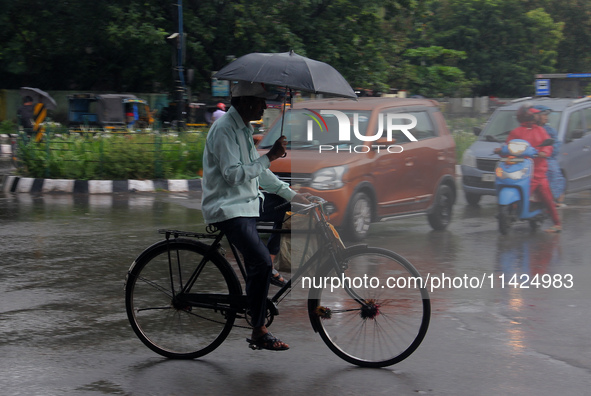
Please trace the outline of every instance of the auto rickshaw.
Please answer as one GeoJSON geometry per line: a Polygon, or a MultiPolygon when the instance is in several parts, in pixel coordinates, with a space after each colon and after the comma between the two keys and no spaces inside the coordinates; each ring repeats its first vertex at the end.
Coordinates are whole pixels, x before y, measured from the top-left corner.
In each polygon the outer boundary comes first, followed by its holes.
{"type": "Polygon", "coordinates": [[[117,132],[124,131],[131,129],[144,129],[153,126],[154,119],[147,103],[143,100],[138,98],[134,95],[128,94],[87,94],[76,94],[68,97],[69,104],[68,123],[70,130],[77,131],[83,131],[95,128],[100,128],[107,131],[117,132]]]}

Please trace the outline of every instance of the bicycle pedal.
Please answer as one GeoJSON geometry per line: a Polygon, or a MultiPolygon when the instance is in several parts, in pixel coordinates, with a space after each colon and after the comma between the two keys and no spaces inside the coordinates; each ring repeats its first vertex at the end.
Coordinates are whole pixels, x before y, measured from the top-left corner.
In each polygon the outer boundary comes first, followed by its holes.
{"type": "Polygon", "coordinates": [[[250,341],[252,340],[247,339],[247,342],[249,342],[249,348],[253,350],[258,350],[263,349],[259,347],[255,344],[250,341]]]}

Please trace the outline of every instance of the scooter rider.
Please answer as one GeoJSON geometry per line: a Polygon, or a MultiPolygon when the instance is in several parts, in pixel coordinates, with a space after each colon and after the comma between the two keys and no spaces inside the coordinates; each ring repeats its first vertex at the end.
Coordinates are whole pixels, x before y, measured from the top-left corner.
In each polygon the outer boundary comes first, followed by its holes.
{"type": "Polygon", "coordinates": [[[563,207],[567,206],[563,203],[565,186],[566,182],[561,170],[558,160],[559,152],[562,143],[558,137],[558,133],[548,122],[548,115],[553,111],[549,107],[542,105],[537,105],[533,107],[541,112],[535,114],[536,123],[544,128],[550,137],[555,140],[553,146],[553,151],[551,156],[547,158],[548,170],[547,174],[550,187],[555,203],[556,207],[563,207]]]}
{"type": "MultiPolygon", "coordinates": [[[[550,138],[545,129],[535,123],[535,114],[540,112],[530,104],[523,104],[517,111],[517,119],[520,124],[520,126],[512,130],[507,138],[506,143],[514,139],[522,139],[528,141],[532,146],[538,150],[537,156],[533,158],[534,168],[533,176],[530,187],[530,196],[538,192],[555,225],[545,230],[546,232],[555,233],[561,232],[562,228],[560,220],[554,202],[547,177],[547,171],[548,167],[546,158],[552,154],[553,146],[540,146],[545,140],[550,138]]],[[[502,148],[496,148],[495,153],[500,154],[502,148]]]]}

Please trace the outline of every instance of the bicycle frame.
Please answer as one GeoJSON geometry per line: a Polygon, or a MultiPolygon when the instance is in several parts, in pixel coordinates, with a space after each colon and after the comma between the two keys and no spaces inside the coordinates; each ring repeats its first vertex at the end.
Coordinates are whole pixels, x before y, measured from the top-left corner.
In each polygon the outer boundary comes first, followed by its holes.
{"type": "MultiPolygon", "coordinates": [[[[184,359],[202,357],[221,345],[234,326],[248,328],[234,323],[237,318],[245,320],[251,327],[248,299],[235,267],[239,268],[243,281],[247,279],[245,266],[236,248],[230,244],[235,263],[226,259],[222,244],[225,234],[207,227],[206,234],[172,230],[159,230],[167,238],[145,249],[131,265],[125,280],[126,308],[129,320],[135,333],[145,345],[164,357],[184,359]],[[181,237],[213,239],[211,245],[181,237]]],[[[431,309],[426,287],[416,284],[401,288],[359,287],[353,282],[345,282],[334,290],[315,283],[308,284],[307,311],[313,329],[336,355],[353,364],[365,367],[382,367],[397,363],[412,354],[422,341],[427,331],[431,309]]],[[[310,225],[305,230],[257,229],[258,233],[305,233],[309,241],[313,234],[319,238],[320,248],[301,263],[290,279],[271,297],[267,296],[266,326],[270,325],[278,311],[277,306],[304,276],[308,271],[321,279],[330,279],[335,275],[356,278],[365,270],[376,271],[383,275],[395,275],[400,279],[418,279],[421,275],[408,260],[396,253],[386,249],[364,245],[345,247],[318,203],[307,206],[306,212],[310,217],[310,225]]],[[[247,339],[251,348],[261,349],[247,339]]]]}
{"type": "MultiPolygon", "coordinates": [[[[212,233],[196,233],[173,230],[159,230],[159,233],[165,234],[168,241],[172,235],[176,238],[180,236],[194,237],[200,239],[214,239],[209,249],[191,275],[176,298],[180,298],[183,303],[203,307],[210,307],[214,309],[233,309],[240,313],[244,312],[248,307],[245,293],[237,299],[228,295],[208,294],[192,294],[190,291],[205,265],[214,255],[218,254],[221,243],[225,236],[224,232],[212,233]]],[[[321,235],[321,239],[328,244],[328,253],[326,262],[330,262],[338,273],[343,270],[339,265],[339,253],[345,249],[336,231],[327,220],[321,205],[314,205],[312,214],[317,222],[317,235],[321,235]]],[[[292,284],[296,283],[312,266],[317,266],[317,271],[321,269],[320,259],[327,254],[321,250],[317,250],[304,264],[299,267],[290,280],[269,299],[276,311],[276,306],[291,290],[292,284]]],[[[233,255],[241,274],[243,281],[246,281],[246,273],[244,264],[241,260],[236,248],[231,244],[229,244],[233,255]]],[[[257,228],[258,233],[291,233],[295,230],[257,228]]],[[[365,301],[349,288],[345,287],[350,296],[362,305],[366,305],[365,301]]],[[[172,274],[174,264],[169,249],[169,270],[172,274]]],[[[176,262],[179,263],[179,257],[176,262]]]]}

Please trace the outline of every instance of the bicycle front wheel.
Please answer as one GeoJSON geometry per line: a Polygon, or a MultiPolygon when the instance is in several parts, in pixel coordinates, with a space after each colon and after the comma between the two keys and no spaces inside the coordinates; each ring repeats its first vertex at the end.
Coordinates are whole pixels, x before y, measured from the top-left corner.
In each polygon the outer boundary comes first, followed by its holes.
{"type": "Polygon", "coordinates": [[[353,247],[344,251],[340,265],[343,270],[337,273],[333,264],[327,263],[313,279],[308,304],[309,315],[313,326],[330,349],[341,358],[353,364],[365,367],[385,367],[399,362],[411,355],[421,343],[427,331],[431,312],[429,296],[417,270],[403,257],[386,249],[362,247],[353,247]]]}
{"type": "Polygon", "coordinates": [[[217,253],[213,253],[209,260],[203,261],[203,257],[210,247],[199,242],[185,239],[175,239],[156,244],[146,250],[134,263],[127,276],[125,292],[127,314],[133,330],[143,343],[157,353],[169,358],[191,359],[205,355],[219,346],[228,335],[235,321],[236,313],[227,302],[219,304],[194,303],[187,296],[219,295],[222,299],[226,296],[241,296],[241,287],[233,270],[226,260],[217,253]],[[192,284],[192,277],[198,267],[200,271],[192,284]],[[186,285],[191,282],[190,290],[186,285]]]}

